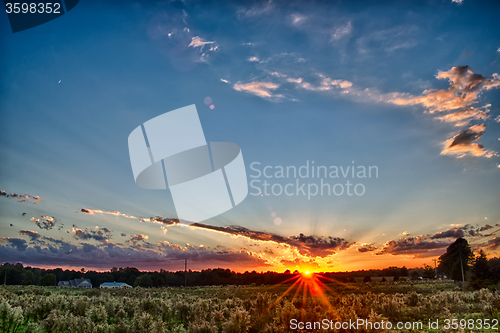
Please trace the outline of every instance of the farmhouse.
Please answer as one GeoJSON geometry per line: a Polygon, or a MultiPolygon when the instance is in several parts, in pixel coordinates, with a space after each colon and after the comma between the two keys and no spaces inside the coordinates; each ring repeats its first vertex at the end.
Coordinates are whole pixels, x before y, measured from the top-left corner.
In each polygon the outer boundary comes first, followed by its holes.
{"type": "Polygon", "coordinates": [[[83,288],[92,288],[92,284],[90,280],[88,279],[73,279],[75,280],[63,281],[59,281],[57,285],[57,286],[64,287],[83,288]]]}
{"type": "Polygon", "coordinates": [[[133,287],[127,284],[128,283],[120,282],[105,282],[100,285],[100,288],[105,288],[109,289],[118,288],[131,288],[133,287]]]}

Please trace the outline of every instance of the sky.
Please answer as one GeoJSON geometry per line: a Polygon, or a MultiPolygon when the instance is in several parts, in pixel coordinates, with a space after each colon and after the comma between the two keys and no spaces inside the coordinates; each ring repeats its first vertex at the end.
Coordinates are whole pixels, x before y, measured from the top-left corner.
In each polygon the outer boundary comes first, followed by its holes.
{"type": "Polygon", "coordinates": [[[433,263],[457,237],[465,237],[475,251],[485,250],[489,256],[497,256],[500,248],[500,38],[499,3],[495,1],[450,0],[418,1],[244,2],[198,1],[81,1],[74,9],[51,22],[13,34],[6,14],[0,14],[1,73],[0,88],[0,262],[20,262],[30,266],[107,270],[113,267],[136,267],[142,270],[182,270],[186,258],[191,269],[224,267],[237,271],[344,271],[400,266],[415,267],[433,263]],[[128,151],[128,136],[137,126],[161,114],[192,104],[196,106],[207,142],[233,142],[241,147],[250,192],[243,202],[223,214],[195,224],[179,223],[170,190],[145,190],[135,184],[128,151]]]}

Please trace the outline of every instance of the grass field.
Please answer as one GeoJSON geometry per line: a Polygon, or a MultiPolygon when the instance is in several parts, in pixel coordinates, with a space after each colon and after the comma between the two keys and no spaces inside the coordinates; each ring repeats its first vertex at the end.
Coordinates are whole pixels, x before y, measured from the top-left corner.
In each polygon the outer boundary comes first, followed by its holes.
{"type": "Polygon", "coordinates": [[[490,328],[494,321],[500,319],[500,293],[485,289],[477,291],[461,291],[453,282],[431,281],[410,282],[412,281],[357,283],[342,284],[314,277],[304,278],[300,277],[290,283],[272,286],[227,286],[207,287],[131,289],[126,290],[78,289],[26,286],[0,286],[0,332],[218,332],[289,332],[293,331],[316,332],[343,332],[426,331],[430,332],[471,331],[498,331],[490,328]],[[365,319],[371,322],[411,323],[420,322],[423,328],[409,329],[342,328],[336,329],[332,324],[358,320],[365,319]],[[327,319],[332,325],[327,329],[293,330],[290,324],[293,319],[304,324],[318,322],[327,319]],[[447,320],[457,319],[456,329],[445,330],[447,320]],[[439,328],[428,329],[428,320],[439,320],[439,328]],[[490,330],[484,330],[484,318],[489,320],[490,330]]]}

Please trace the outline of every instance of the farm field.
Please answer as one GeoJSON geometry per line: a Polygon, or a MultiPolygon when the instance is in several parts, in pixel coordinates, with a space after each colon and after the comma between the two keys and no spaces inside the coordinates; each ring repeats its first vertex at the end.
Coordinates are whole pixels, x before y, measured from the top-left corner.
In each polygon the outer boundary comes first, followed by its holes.
{"type": "Polygon", "coordinates": [[[296,279],[295,283],[266,286],[230,286],[174,288],[137,288],[124,290],[80,289],[26,286],[0,286],[0,332],[171,332],[269,332],[290,332],[294,331],[321,332],[413,332],[419,331],[436,332],[471,332],[498,331],[491,324],[500,319],[500,292],[486,289],[475,291],[461,291],[453,282],[431,281],[413,281],[358,283],[342,284],[313,277],[296,279]],[[328,327],[305,330],[294,329],[290,325],[292,319],[305,324],[319,322],[325,319],[332,322],[347,322],[362,319],[372,322],[411,323],[420,322],[423,328],[414,325],[414,329],[379,329],[362,327],[357,329],[328,327]],[[457,329],[445,329],[445,322],[456,318],[457,329]],[[428,321],[439,321],[439,329],[428,329],[428,321]],[[491,329],[478,328],[478,323],[483,323],[486,318],[491,329]]]}

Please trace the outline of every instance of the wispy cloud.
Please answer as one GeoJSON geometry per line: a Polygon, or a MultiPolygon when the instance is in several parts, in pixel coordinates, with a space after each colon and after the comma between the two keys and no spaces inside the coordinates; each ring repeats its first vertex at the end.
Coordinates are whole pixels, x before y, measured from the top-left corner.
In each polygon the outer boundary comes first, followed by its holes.
{"type": "Polygon", "coordinates": [[[157,217],[144,218],[140,219],[140,222],[149,222],[167,225],[176,225],[180,224],[179,220],[174,218],[167,218],[160,216],[155,216],[157,217]]]}
{"type": "Polygon", "coordinates": [[[299,25],[305,22],[307,18],[307,17],[298,13],[295,13],[290,16],[291,21],[293,25],[299,25]]]}
{"type": "Polygon", "coordinates": [[[206,41],[202,38],[198,36],[194,36],[196,37],[192,37],[192,39],[189,45],[188,46],[190,47],[203,49],[205,45],[209,44],[213,44],[216,42],[212,41],[206,41]]]}
{"type": "Polygon", "coordinates": [[[273,91],[280,87],[279,85],[271,82],[261,82],[253,81],[255,82],[245,83],[246,84],[241,83],[237,83],[233,85],[233,89],[244,92],[250,93],[263,98],[270,99],[278,99],[284,96],[279,94],[274,94],[273,91]]]}
{"type": "Polygon", "coordinates": [[[124,217],[132,219],[138,219],[138,217],[122,213],[121,213],[118,211],[110,211],[94,210],[85,208],[81,208],[80,212],[83,213],[91,215],[96,214],[104,214],[113,215],[119,217],[124,217]]]}
{"type": "Polygon", "coordinates": [[[262,15],[264,14],[268,14],[274,9],[274,5],[272,1],[270,0],[270,1],[260,4],[258,4],[252,7],[248,8],[242,8],[238,9],[237,13],[240,18],[245,17],[249,18],[262,15]]]}
{"type": "Polygon", "coordinates": [[[345,37],[349,36],[352,32],[352,30],[353,30],[351,21],[350,21],[345,24],[345,25],[337,27],[336,27],[332,33],[331,38],[333,41],[337,41],[345,37]]]}

